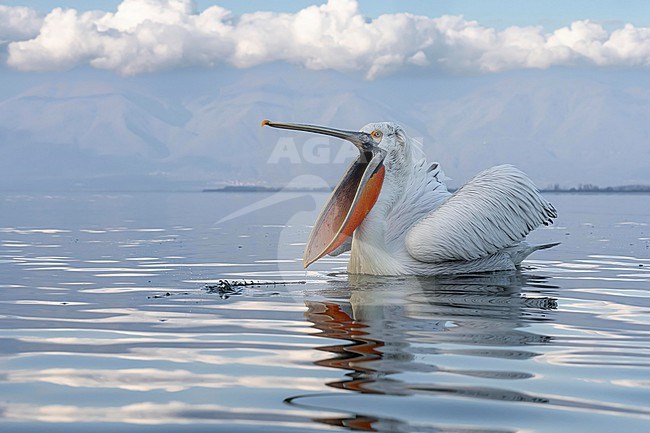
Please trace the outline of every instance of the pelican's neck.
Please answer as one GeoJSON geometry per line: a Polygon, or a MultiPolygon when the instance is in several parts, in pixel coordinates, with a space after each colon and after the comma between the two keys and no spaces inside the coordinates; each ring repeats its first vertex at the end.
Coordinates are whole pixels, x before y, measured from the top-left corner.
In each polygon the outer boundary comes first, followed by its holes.
{"type": "Polygon", "coordinates": [[[348,268],[349,273],[363,274],[396,275],[408,273],[409,262],[413,260],[405,249],[405,238],[408,231],[417,221],[441,205],[450,195],[443,182],[443,174],[436,164],[434,168],[423,160],[413,164],[407,165],[405,169],[395,173],[387,170],[387,175],[376,203],[363,221],[355,231],[353,237],[351,256],[348,268]]]}
{"type": "Polygon", "coordinates": [[[350,261],[348,265],[348,272],[356,274],[397,275],[405,273],[397,260],[393,257],[386,243],[386,216],[388,212],[388,208],[385,203],[380,202],[381,194],[376,204],[363,221],[355,231],[353,237],[350,261]]]}
{"type": "Polygon", "coordinates": [[[397,173],[387,168],[387,173],[379,196],[375,204],[363,221],[355,231],[353,237],[351,257],[348,269],[351,273],[389,275],[404,274],[405,270],[395,256],[400,245],[394,242],[390,244],[386,241],[391,228],[388,224],[389,217],[396,203],[403,199],[405,194],[405,187],[413,174],[411,170],[401,170],[397,173]]]}

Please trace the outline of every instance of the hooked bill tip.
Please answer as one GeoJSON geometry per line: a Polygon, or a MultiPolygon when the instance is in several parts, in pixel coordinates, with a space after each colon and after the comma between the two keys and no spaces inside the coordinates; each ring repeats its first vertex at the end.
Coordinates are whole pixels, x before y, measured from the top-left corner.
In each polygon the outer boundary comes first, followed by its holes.
{"type": "Polygon", "coordinates": [[[262,120],[261,125],[263,127],[270,124],[271,122],[270,120],[266,119],[264,120],[262,120]]]}

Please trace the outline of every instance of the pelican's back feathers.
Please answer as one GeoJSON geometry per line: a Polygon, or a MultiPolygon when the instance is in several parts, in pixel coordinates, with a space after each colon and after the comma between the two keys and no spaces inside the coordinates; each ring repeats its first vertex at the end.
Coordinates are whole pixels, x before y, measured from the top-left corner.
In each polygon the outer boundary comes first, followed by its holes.
{"type": "Polygon", "coordinates": [[[406,248],[410,255],[418,261],[432,263],[461,260],[474,260],[488,256],[523,240],[526,235],[538,226],[550,223],[557,215],[552,205],[544,200],[531,180],[522,172],[510,165],[501,165],[486,170],[476,176],[454,194],[441,206],[424,217],[410,229],[406,236],[406,248]]]}

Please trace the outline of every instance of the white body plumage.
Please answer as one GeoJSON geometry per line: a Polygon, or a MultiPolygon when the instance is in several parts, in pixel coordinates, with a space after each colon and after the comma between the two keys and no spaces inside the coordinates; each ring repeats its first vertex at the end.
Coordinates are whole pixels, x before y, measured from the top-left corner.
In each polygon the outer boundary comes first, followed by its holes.
{"type": "Polygon", "coordinates": [[[385,148],[388,154],[385,161],[386,175],[381,192],[373,208],[353,234],[348,272],[358,274],[393,275],[429,275],[514,269],[531,252],[551,245],[532,247],[523,241],[526,235],[536,227],[550,222],[556,215],[555,209],[539,193],[532,181],[522,172],[510,165],[496,166],[480,173],[452,195],[446,188],[444,174],[437,163],[428,164],[419,146],[405,135],[399,126],[391,123],[366,125],[361,131],[384,130],[384,140],[378,145],[385,148]],[[391,136],[397,139],[385,140],[391,136]]]}

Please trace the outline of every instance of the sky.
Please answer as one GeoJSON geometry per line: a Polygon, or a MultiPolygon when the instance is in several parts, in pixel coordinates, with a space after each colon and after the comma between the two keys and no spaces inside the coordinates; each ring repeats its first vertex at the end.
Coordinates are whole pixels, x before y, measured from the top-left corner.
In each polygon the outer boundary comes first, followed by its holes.
{"type": "MultiPolygon", "coordinates": [[[[650,71],[650,10],[646,1],[574,0],[391,1],[379,0],[268,1],[204,0],[5,0],[0,2],[0,112],[7,113],[0,121],[0,146],[16,141],[40,150],[51,136],[67,146],[66,155],[103,155],[106,149],[93,148],[94,134],[106,135],[87,114],[87,110],[114,116],[103,124],[114,124],[133,149],[164,148],[151,164],[168,162],[177,147],[172,137],[159,136],[147,122],[133,126],[131,111],[106,98],[95,98],[101,94],[120,95],[147,113],[139,113],[152,125],[160,121],[152,104],[141,105],[133,92],[146,93],[147,100],[161,100],[188,119],[181,126],[163,116],[165,125],[185,137],[197,136],[198,122],[217,122],[216,118],[203,117],[210,104],[199,97],[203,90],[218,105],[224,89],[239,96],[226,109],[231,117],[219,120],[236,135],[249,134],[250,123],[269,111],[290,119],[301,113],[290,112],[292,106],[308,107],[323,88],[340,99],[351,98],[359,108],[347,117],[359,121],[371,116],[399,117],[399,111],[383,108],[382,92],[399,99],[399,88],[416,79],[423,91],[436,90],[430,98],[412,94],[422,107],[409,107],[408,101],[394,100],[411,118],[397,120],[415,126],[416,134],[435,136],[434,124],[455,147],[462,140],[475,140],[474,146],[495,142],[495,131],[486,126],[478,132],[465,120],[471,116],[449,116],[442,103],[461,111],[483,106],[495,126],[516,123],[522,140],[539,140],[544,155],[558,159],[562,150],[553,150],[548,126],[543,139],[534,128],[563,121],[563,134],[576,134],[574,157],[589,153],[589,147],[607,149],[608,143],[591,143],[596,126],[588,130],[590,112],[596,113],[601,127],[607,121],[622,131],[636,150],[647,135],[645,78],[650,71]],[[434,113],[447,122],[412,119],[420,113],[434,113]],[[70,117],[54,122],[64,100],[70,117]],[[278,110],[279,89],[286,85],[284,111],[278,110]],[[561,120],[556,115],[567,105],[576,108],[561,120]],[[90,121],[96,128],[91,131],[78,126],[90,121]],[[526,100],[525,110],[511,109],[526,100]],[[587,110],[576,97],[590,101],[587,110]],[[292,81],[278,86],[289,75],[292,81]],[[87,95],[94,97],[91,109],[87,95]],[[524,120],[519,113],[531,113],[524,120]]],[[[637,158],[634,176],[625,177],[625,167],[616,168],[612,180],[597,183],[645,182],[650,168],[648,158],[637,158]]],[[[337,98],[331,99],[318,118],[336,121],[337,98]]],[[[207,137],[195,149],[182,148],[183,157],[203,158],[207,137]]],[[[555,169],[559,181],[579,182],[579,175],[555,169]]],[[[461,171],[476,168],[477,164],[458,159],[455,167],[461,171]]],[[[56,160],[57,154],[50,145],[46,153],[56,160]]],[[[475,123],[482,122],[481,113],[473,113],[475,123]]],[[[503,142],[516,143],[520,137],[510,137],[503,142]]]]}
{"type": "MultiPolygon", "coordinates": [[[[438,0],[434,1],[412,0],[391,1],[383,0],[361,0],[359,4],[366,15],[373,17],[388,13],[407,12],[421,15],[436,16],[447,14],[456,15],[464,15],[467,19],[476,20],[499,27],[515,25],[565,25],[573,21],[587,18],[593,20],[607,22],[627,22],[640,26],[650,25],[650,11],[646,2],[642,0],[629,0],[624,2],[612,0],[574,0],[569,2],[562,0],[483,0],[438,0]]],[[[317,2],[302,0],[221,0],[195,0],[195,8],[200,11],[216,4],[223,6],[236,14],[249,13],[261,10],[280,12],[295,12],[317,2]]],[[[114,10],[122,0],[40,0],[33,2],[22,0],[4,0],[1,4],[15,6],[30,6],[44,13],[57,7],[72,8],[79,10],[114,10]]]]}

